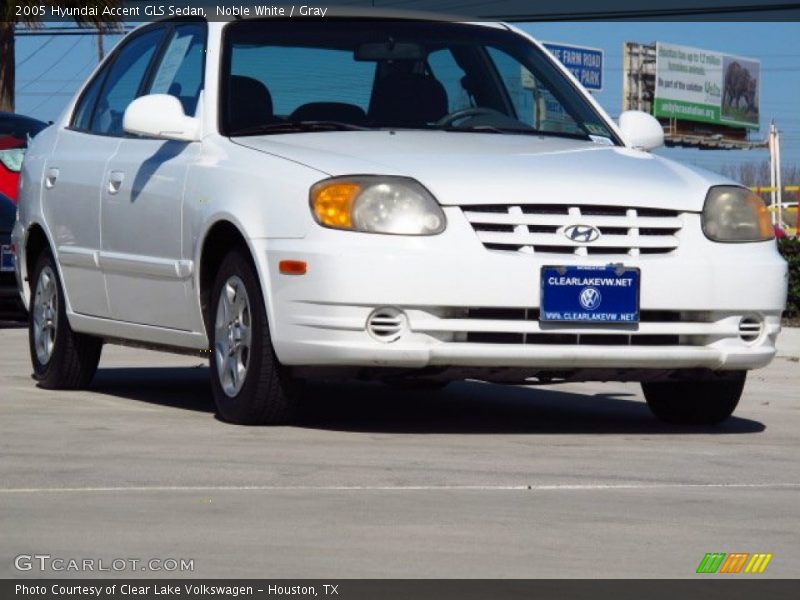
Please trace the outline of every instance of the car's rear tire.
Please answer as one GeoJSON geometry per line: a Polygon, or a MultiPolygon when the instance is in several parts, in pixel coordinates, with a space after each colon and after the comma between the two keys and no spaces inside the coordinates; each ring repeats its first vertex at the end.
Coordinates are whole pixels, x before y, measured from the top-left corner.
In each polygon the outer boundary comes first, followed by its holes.
{"type": "Polygon", "coordinates": [[[210,343],[212,391],[220,419],[234,424],[251,425],[288,423],[294,415],[298,392],[298,384],[291,376],[287,368],[280,363],[273,350],[264,299],[256,270],[248,253],[234,249],[224,258],[216,275],[211,294],[207,319],[210,343]]]}
{"type": "Polygon", "coordinates": [[[718,379],[693,381],[642,382],[642,388],[649,407],[658,419],[671,424],[690,425],[714,425],[720,423],[732,415],[740,399],[746,379],[746,371],[736,371],[718,379]]]}
{"type": "Polygon", "coordinates": [[[49,250],[45,250],[39,257],[34,269],[32,290],[29,309],[29,345],[34,377],[41,387],[49,389],[83,389],[89,385],[97,369],[102,349],[102,339],[74,332],[67,319],[63,290],[55,263],[49,250]]]}

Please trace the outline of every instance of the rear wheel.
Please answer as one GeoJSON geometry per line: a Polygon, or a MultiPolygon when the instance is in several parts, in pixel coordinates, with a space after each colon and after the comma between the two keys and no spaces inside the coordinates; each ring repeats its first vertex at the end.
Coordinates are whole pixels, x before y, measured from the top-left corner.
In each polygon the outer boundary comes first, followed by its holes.
{"type": "Polygon", "coordinates": [[[746,371],[735,371],[722,378],[714,380],[658,382],[642,382],[642,388],[649,407],[656,417],[665,422],[675,424],[702,425],[712,425],[720,423],[732,415],[737,405],[743,390],[746,378],[746,371]]]}
{"type": "Polygon", "coordinates": [[[52,255],[46,250],[38,259],[33,276],[33,286],[29,310],[29,347],[35,377],[41,387],[51,389],[81,389],[89,385],[97,369],[102,348],[102,339],[74,332],[67,319],[63,292],[52,255]]]}
{"type": "Polygon", "coordinates": [[[272,347],[264,299],[256,271],[249,256],[238,250],[233,250],[223,260],[214,283],[208,317],[211,346],[211,373],[213,394],[219,415],[223,420],[237,424],[280,424],[289,421],[294,413],[297,385],[286,368],[278,360],[272,347]]]}

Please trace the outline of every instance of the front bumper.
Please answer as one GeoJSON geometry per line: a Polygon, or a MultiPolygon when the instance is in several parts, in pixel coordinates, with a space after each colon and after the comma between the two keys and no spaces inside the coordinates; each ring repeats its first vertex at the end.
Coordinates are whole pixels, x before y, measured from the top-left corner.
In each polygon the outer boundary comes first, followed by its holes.
{"type": "Polygon", "coordinates": [[[670,254],[614,257],[534,254],[487,250],[468,227],[461,226],[458,209],[447,209],[449,229],[440,236],[413,238],[318,230],[304,240],[252,240],[266,294],[276,356],[286,365],[305,366],[398,367],[408,368],[455,367],[486,369],[526,369],[531,371],[590,369],[609,371],[695,369],[729,370],[765,367],[773,357],[787,290],[787,268],[772,242],[753,244],[714,244],[701,235],[698,215],[687,215],[680,247],[670,254]],[[643,319],[639,324],[598,325],[548,324],[537,321],[540,289],[539,275],[542,265],[565,264],[605,265],[614,261],[641,268],[640,306],[643,319]],[[288,259],[307,261],[309,270],[302,276],[279,274],[278,261],[288,259]],[[390,341],[371,325],[377,313],[379,326],[391,322],[401,333],[390,341]]]}

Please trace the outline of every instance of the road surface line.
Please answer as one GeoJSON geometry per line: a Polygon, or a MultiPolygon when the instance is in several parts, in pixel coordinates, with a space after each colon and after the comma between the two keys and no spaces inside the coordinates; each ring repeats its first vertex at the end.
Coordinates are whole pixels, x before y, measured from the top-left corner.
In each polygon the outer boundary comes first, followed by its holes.
{"type": "Polygon", "coordinates": [[[735,489],[800,488],[800,483],[690,483],[658,484],[640,483],[620,484],[542,484],[520,485],[439,485],[353,486],[341,485],[319,486],[292,486],[270,485],[236,486],[120,486],[98,487],[42,488],[0,488],[0,494],[75,493],[186,492],[293,491],[477,491],[561,491],[634,490],[683,489],[723,488],[735,489]]]}

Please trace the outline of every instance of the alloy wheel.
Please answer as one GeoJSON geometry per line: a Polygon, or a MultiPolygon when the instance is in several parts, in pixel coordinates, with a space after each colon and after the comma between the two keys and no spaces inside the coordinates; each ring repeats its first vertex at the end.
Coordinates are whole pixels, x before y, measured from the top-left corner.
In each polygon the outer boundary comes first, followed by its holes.
{"type": "Polygon", "coordinates": [[[56,278],[51,266],[45,266],[41,271],[36,286],[32,316],[34,346],[38,361],[44,366],[50,361],[55,345],[58,321],[58,294],[56,278]]]}
{"type": "Polygon", "coordinates": [[[214,347],[217,371],[222,389],[228,397],[235,397],[243,387],[246,378],[250,359],[252,325],[249,298],[243,281],[237,276],[230,276],[222,287],[217,306],[214,347]]]}

